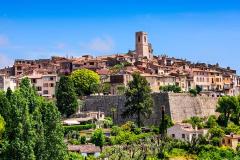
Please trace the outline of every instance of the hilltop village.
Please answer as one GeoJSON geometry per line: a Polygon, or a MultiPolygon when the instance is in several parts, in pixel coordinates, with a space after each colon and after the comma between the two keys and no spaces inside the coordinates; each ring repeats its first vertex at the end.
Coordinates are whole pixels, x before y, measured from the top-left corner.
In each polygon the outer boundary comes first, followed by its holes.
{"type": "Polygon", "coordinates": [[[124,54],[116,54],[105,56],[100,56],[94,57],[90,55],[83,55],[82,57],[70,58],[53,56],[49,59],[28,60],[20,59],[16,59],[13,66],[1,69],[0,72],[0,88],[6,91],[9,86],[13,90],[17,88],[21,79],[24,77],[28,77],[36,88],[39,95],[48,98],[55,98],[55,88],[56,84],[59,80],[61,75],[68,75],[73,71],[78,69],[85,68],[95,71],[101,76],[101,83],[107,83],[111,84],[110,95],[117,95],[117,86],[126,86],[132,78],[131,74],[134,72],[138,72],[147,79],[148,83],[152,90],[152,92],[159,92],[159,86],[175,85],[180,87],[182,92],[187,92],[191,89],[196,88],[197,86],[201,88],[203,94],[210,96],[217,97],[223,95],[238,95],[240,91],[240,77],[236,74],[236,70],[229,68],[223,68],[216,64],[213,65],[204,63],[193,63],[184,59],[180,59],[163,55],[157,56],[153,55],[153,49],[151,43],[149,43],[147,32],[136,32],[135,37],[135,50],[131,51],[131,50],[124,54]]]}
{"type": "Polygon", "coordinates": [[[185,160],[190,159],[194,160],[203,159],[240,159],[240,78],[234,69],[221,67],[217,64],[193,63],[184,59],[180,59],[164,55],[158,56],[153,55],[153,49],[146,32],[135,32],[135,50],[131,50],[126,53],[94,57],[90,55],[84,55],[80,57],[58,57],[54,56],[49,59],[28,60],[16,59],[12,67],[0,69],[0,159],[21,159],[82,160],[110,160],[114,159],[125,160],[135,159],[140,160],[153,159],[151,160],[177,158],[185,160]]]}

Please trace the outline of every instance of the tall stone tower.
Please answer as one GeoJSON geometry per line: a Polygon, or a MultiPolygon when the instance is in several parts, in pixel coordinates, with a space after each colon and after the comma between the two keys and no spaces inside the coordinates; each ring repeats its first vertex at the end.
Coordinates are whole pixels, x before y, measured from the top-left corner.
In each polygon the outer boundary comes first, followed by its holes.
{"type": "Polygon", "coordinates": [[[148,43],[148,39],[147,34],[146,32],[139,31],[141,32],[136,32],[135,36],[136,52],[137,58],[144,58],[146,57],[148,59],[152,59],[153,56],[152,53],[153,52],[152,47],[150,43],[148,43]]]}

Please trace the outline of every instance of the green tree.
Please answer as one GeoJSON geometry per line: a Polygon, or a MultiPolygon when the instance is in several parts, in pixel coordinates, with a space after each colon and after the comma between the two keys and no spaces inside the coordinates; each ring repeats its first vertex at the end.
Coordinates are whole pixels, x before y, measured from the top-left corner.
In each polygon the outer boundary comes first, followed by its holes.
{"type": "Polygon", "coordinates": [[[191,95],[196,96],[198,95],[196,94],[198,94],[196,89],[190,89],[189,92],[191,95]]]}
{"type": "Polygon", "coordinates": [[[222,138],[224,134],[224,130],[219,127],[214,127],[210,129],[209,131],[210,135],[210,138],[217,137],[218,138],[222,138]]]}
{"type": "Polygon", "coordinates": [[[182,121],[185,123],[190,123],[191,124],[193,128],[198,127],[200,129],[202,129],[204,126],[204,119],[196,116],[191,117],[190,119],[182,121]]]}
{"type": "Polygon", "coordinates": [[[214,115],[210,115],[212,116],[209,116],[207,121],[206,124],[207,129],[208,128],[212,128],[218,126],[217,119],[218,118],[214,115]]]}
{"type": "Polygon", "coordinates": [[[11,159],[28,160],[35,159],[34,150],[33,151],[34,145],[34,140],[35,138],[34,131],[31,125],[32,123],[29,113],[28,108],[28,102],[26,98],[23,95],[21,91],[15,91],[12,98],[11,111],[8,117],[12,119],[7,122],[6,129],[6,137],[5,137],[8,142],[8,145],[6,146],[6,150],[4,154],[4,159],[11,159]]]}
{"type": "Polygon", "coordinates": [[[55,160],[65,160],[66,156],[67,156],[66,147],[64,140],[63,128],[61,122],[61,117],[59,112],[56,106],[51,102],[46,102],[46,104],[41,106],[42,121],[44,128],[44,136],[46,148],[47,148],[44,153],[45,153],[45,159],[48,160],[48,159],[55,160]]]}
{"type": "Polygon", "coordinates": [[[10,87],[7,88],[6,96],[8,100],[10,100],[12,95],[12,91],[10,87]]]}
{"type": "Polygon", "coordinates": [[[232,102],[233,100],[233,113],[232,113],[230,118],[232,122],[233,121],[236,125],[240,125],[240,96],[231,97],[233,98],[232,102]]]}
{"type": "Polygon", "coordinates": [[[0,114],[0,144],[1,142],[3,132],[4,134],[5,128],[5,124],[6,124],[2,116],[0,114]]]}
{"type": "Polygon", "coordinates": [[[233,114],[236,109],[239,105],[238,99],[237,98],[232,96],[233,97],[228,96],[224,96],[220,98],[219,98],[217,107],[216,111],[222,114],[221,115],[220,117],[222,122],[221,122],[224,127],[227,127],[228,121],[229,123],[230,118],[233,114]]]}
{"type": "Polygon", "coordinates": [[[29,111],[31,114],[34,110],[36,106],[37,101],[36,103],[36,101],[37,93],[33,85],[32,87],[30,81],[27,77],[25,78],[23,78],[20,83],[19,88],[19,90],[23,96],[27,101],[28,109],[29,107],[29,111]]]}
{"type": "Polygon", "coordinates": [[[202,90],[202,87],[198,85],[196,85],[196,90],[198,95],[202,90]]]}
{"type": "Polygon", "coordinates": [[[128,86],[129,86],[125,93],[126,99],[125,106],[125,110],[122,115],[123,115],[123,117],[135,116],[138,127],[140,127],[142,123],[142,119],[145,118],[149,118],[152,112],[153,102],[151,95],[151,90],[146,79],[147,78],[141,77],[139,73],[135,73],[131,76],[133,76],[133,80],[129,82],[128,86]]]}
{"type": "Polygon", "coordinates": [[[118,85],[117,88],[117,94],[119,95],[123,95],[126,90],[126,87],[123,85],[118,85]]]}
{"type": "Polygon", "coordinates": [[[163,134],[166,134],[168,128],[174,125],[173,124],[173,123],[170,116],[166,115],[164,115],[164,120],[161,120],[159,127],[159,131],[163,134]]]}
{"type": "Polygon", "coordinates": [[[73,71],[71,75],[71,79],[73,80],[74,86],[78,95],[80,96],[83,95],[88,95],[92,93],[91,90],[91,85],[99,84],[100,82],[100,77],[96,72],[86,69],[78,69],[80,70],[73,71]]]}
{"type": "Polygon", "coordinates": [[[67,116],[68,117],[76,112],[78,107],[77,97],[74,90],[74,86],[72,81],[69,77],[65,76],[62,76],[60,79],[57,89],[56,94],[56,105],[63,116],[67,116]]]}
{"type": "Polygon", "coordinates": [[[110,83],[103,83],[102,86],[102,92],[105,94],[109,94],[110,92],[111,87],[110,83]]]}
{"type": "Polygon", "coordinates": [[[96,129],[93,134],[91,138],[92,143],[95,144],[95,145],[100,147],[102,151],[102,148],[105,143],[105,136],[102,129],[96,129]]]}
{"type": "Polygon", "coordinates": [[[169,85],[165,86],[161,86],[160,85],[159,90],[165,92],[169,92],[180,93],[181,91],[181,87],[174,85],[169,85]]]}

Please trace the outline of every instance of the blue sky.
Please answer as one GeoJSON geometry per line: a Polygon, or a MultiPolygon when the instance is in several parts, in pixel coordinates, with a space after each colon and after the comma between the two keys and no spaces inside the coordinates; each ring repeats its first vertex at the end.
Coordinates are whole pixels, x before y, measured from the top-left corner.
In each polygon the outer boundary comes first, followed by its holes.
{"type": "Polygon", "coordinates": [[[130,49],[134,49],[134,32],[142,30],[148,32],[150,40],[153,46],[155,55],[164,54],[180,58],[185,58],[197,62],[218,63],[223,66],[228,66],[240,70],[239,59],[240,61],[240,3],[236,0],[147,0],[123,0],[119,1],[101,0],[34,0],[0,0],[0,67],[6,66],[12,64],[13,60],[17,58],[33,59],[36,58],[48,58],[53,55],[72,56],[79,56],[86,54],[101,55],[126,52],[130,49]]]}

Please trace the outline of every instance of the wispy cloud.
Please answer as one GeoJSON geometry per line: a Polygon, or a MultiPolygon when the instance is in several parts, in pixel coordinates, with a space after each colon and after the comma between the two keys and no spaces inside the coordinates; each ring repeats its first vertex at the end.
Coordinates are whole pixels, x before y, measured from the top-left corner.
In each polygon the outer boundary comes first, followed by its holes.
{"type": "Polygon", "coordinates": [[[4,36],[5,35],[0,35],[0,47],[3,46],[7,46],[9,44],[9,40],[8,37],[4,36]]]}
{"type": "Polygon", "coordinates": [[[112,38],[108,36],[103,36],[105,37],[97,37],[92,39],[89,43],[83,44],[80,46],[86,50],[91,51],[101,52],[105,52],[112,51],[115,45],[114,46],[114,42],[112,38]]]}
{"type": "Polygon", "coordinates": [[[0,54],[0,68],[5,68],[3,67],[11,66],[13,63],[13,59],[10,58],[5,55],[7,54],[1,53],[0,54]]]}

